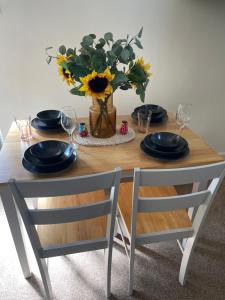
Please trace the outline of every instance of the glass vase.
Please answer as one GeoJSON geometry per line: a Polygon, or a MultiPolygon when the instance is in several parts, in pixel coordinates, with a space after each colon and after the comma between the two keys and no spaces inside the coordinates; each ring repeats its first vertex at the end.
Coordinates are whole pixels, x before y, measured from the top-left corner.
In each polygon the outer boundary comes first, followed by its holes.
{"type": "Polygon", "coordinates": [[[116,134],[116,109],[113,105],[113,95],[111,95],[104,101],[100,100],[93,97],[93,99],[92,97],[93,102],[89,109],[89,115],[90,131],[91,135],[97,138],[108,138],[116,134]]]}

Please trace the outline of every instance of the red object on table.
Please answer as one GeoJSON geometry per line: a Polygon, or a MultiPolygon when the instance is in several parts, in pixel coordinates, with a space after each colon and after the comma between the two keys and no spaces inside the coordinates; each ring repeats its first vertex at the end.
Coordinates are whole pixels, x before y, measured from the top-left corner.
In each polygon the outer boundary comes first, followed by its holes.
{"type": "Polygon", "coordinates": [[[120,134],[122,135],[126,135],[128,132],[128,122],[125,120],[123,120],[120,128],[120,134]]]}

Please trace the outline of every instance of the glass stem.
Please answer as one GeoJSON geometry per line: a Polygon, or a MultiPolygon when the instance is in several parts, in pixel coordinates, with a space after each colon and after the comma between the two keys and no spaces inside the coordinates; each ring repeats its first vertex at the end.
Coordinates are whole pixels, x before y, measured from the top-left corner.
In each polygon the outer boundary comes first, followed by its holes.
{"type": "Polygon", "coordinates": [[[69,133],[69,143],[72,145],[73,144],[73,140],[72,133],[69,133]]]}
{"type": "Polygon", "coordinates": [[[182,134],[185,127],[183,124],[181,127],[180,125],[180,130],[179,134],[182,138],[182,134]]]}

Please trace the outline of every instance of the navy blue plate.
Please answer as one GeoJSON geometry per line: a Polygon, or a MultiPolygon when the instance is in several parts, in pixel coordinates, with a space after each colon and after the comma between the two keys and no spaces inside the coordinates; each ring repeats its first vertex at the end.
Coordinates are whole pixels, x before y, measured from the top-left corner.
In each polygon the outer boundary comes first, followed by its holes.
{"type": "Polygon", "coordinates": [[[41,166],[35,165],[24,158],[23,157],[22,163],[25,169],[33,173],[38,173],[43,174],[60,172],[60,171],[64,170],[69,167],[76,161],[77,157],[75,154],[72,154],[67,160],[63,161],[60,163],[49,165],[41,166]]]}
{"type": "Polygon", "coordinates": [[[160,148],[156,145],[153,143],[151,138],[152,134],[146,136],[143,141],[146,148],[156,153],[161,156],[165,156],[175,157],[178,155],[182,154],[185,149],[187,149],[188,145],[187,141],[185,140],[181,137],[180,139],[181,141],[178,147],[171,149],[164,149],[160,148]]]}
{"type": "Polygon", "coordinates": [[[61,116],[61,112],[57,110],[46,110],[39,112],[37,115],[38,119],[47,125],[53,125],[57,124],[60,120],[61,116]]]}
{"type": "Polygon", "coordinates": [[[38,158],[40,160],[44,162],[50,162],[58,160],[61,155],[63,155],[65,151],[67,151],[68,148],[71,148],[71,146],[67,143],[61,141],[53,140],[48,140],[46,141],[40,142],[33,145],[29,148],[29,151],[32,157],[38,158]]]}
{"type": "Polygon", "coordinates": [[[153,148],[147,147],[146,146],[143,140],[140,145],[141,150],[146,154],[153,157],[164,160],[176,160],[185,157],[189,152],[189,148],[188,146],[183,148],[183,150],[178,153],[174,152],[165,152],[159,151],[153,148]]]}
{"type": "Polygon", "coordinates": [[[178,135],[170,132],[157,132],[146,136],[145,141],[145,143],[146,145],[150,143],[151,144],[152,143],[158,147],[156,148],[166,151],[166,150],[170,151],[179,147],[180,148],[187,146],[187,142],[185,139],[178,135]]]}
{"type": "Polygon", "coordinates": [[[145,104],[140,106],[135,108],[134,111],[136,114],[137,112],[137,111],[141,109],[142,111],[142,109],[147,110],[151,110],[152,112],[152,116],[155,116],[161,114],[164,110],[161,106],[153,104],[145,104]]]}
{"type": "Polygon", "coordinates": [[[63,146],[65,150],[61,155],[55,156],[46,160],[32,155],[32,147],[36,146],[37,144],[34,145],[28,148],[24,153],[24,159],[28,161],[30,163],[36,166],[45,167],[51,166],[55,166],[64,162],[69,159],[72,155],[74,151],[74,150],[69,144],[62,142],[59,141],[59,143],[63,143],[66,145],[63,145],[63,146]]]}
{"type": "Polygon", "coordinates": [[[61,125],[61,122],[60,121],[57,123],[53,125],[47,125],[37,118],[34,118],[31,122],[31,126],[36,129],[46,131],[62,131],[63,129],[61,125]]]}

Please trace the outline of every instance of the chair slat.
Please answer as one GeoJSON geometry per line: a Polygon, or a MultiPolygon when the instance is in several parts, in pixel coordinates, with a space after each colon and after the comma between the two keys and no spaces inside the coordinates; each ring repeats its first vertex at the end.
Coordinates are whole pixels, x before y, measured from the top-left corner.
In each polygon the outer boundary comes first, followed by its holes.
{"type": "Polygon", "coordinates": [[[41,180],[31,181],[17,181],[16,184],[21,194],[24,198],[47,197],[62,196],[76,194],[92,192],[98,190],[111,188],[113,186],[115,177],[115,172],[106,172],[104,173],[91,175],[71,178],[58,180],[58,179],[41,180]]]}
{"type": "Polygon", "coordinates": [[[144,212],[152,212],[161,211],[176,210],[184,208],[188,208],[194,206],[198,206],[202,204],[207,198],[210,193],[209,191],[203,191],[201,192],[183,195],[172,196],[168,197],[148,198],[144,198],[142,197],[138,199],[138,211],[139,213],[144,212]]]}
{"type": "Polygon", "coordinates": [[[83,205],[76,207],[59,208],[51,209],[37,209],[39,210],[31,209],[29,210],[30,216],[33,224],[41,225],[48,224],[53,224],[66,223],[99,217],[110,213],[112,204],[111,200],[103,201],[88,205],[83,205]]]}
{"type": "Polygon", "coordinates": [[[173,239],[187,238],[193,236],[194,232],[194,229],[191,227],[187,227],[189,228],[181,228],[156,232],[150,234],[146,234],[136,235],[135,242],[135,246],[152,243],[170,240],[173,239]]]}
{"type": "Polygon", "coordinates": [[[102,238],[100,239],[84,241],[81,241],[73,243],[62,245],[55,245],[46,247],[42,247],[39,251],[39,254],[41,258],[46,258],[58,256],[62,255],[66,255],[70,254],[83,252],[90,251],[107,248],[108,244],[107,238],[102,238]]]}
{"type": "Polygon", "coordinates": [[[171,185],[175,185],[186,184],[196,182],[201,182],[202,180],[206,181],[214,178],[219,177],[224,169],[225,163],[224,162],[220,163],[204,166],[195,167],[189,168],[170,169],[152,170],[140,170],[140,185],[145,186],[150,186],[171,185]]]}

